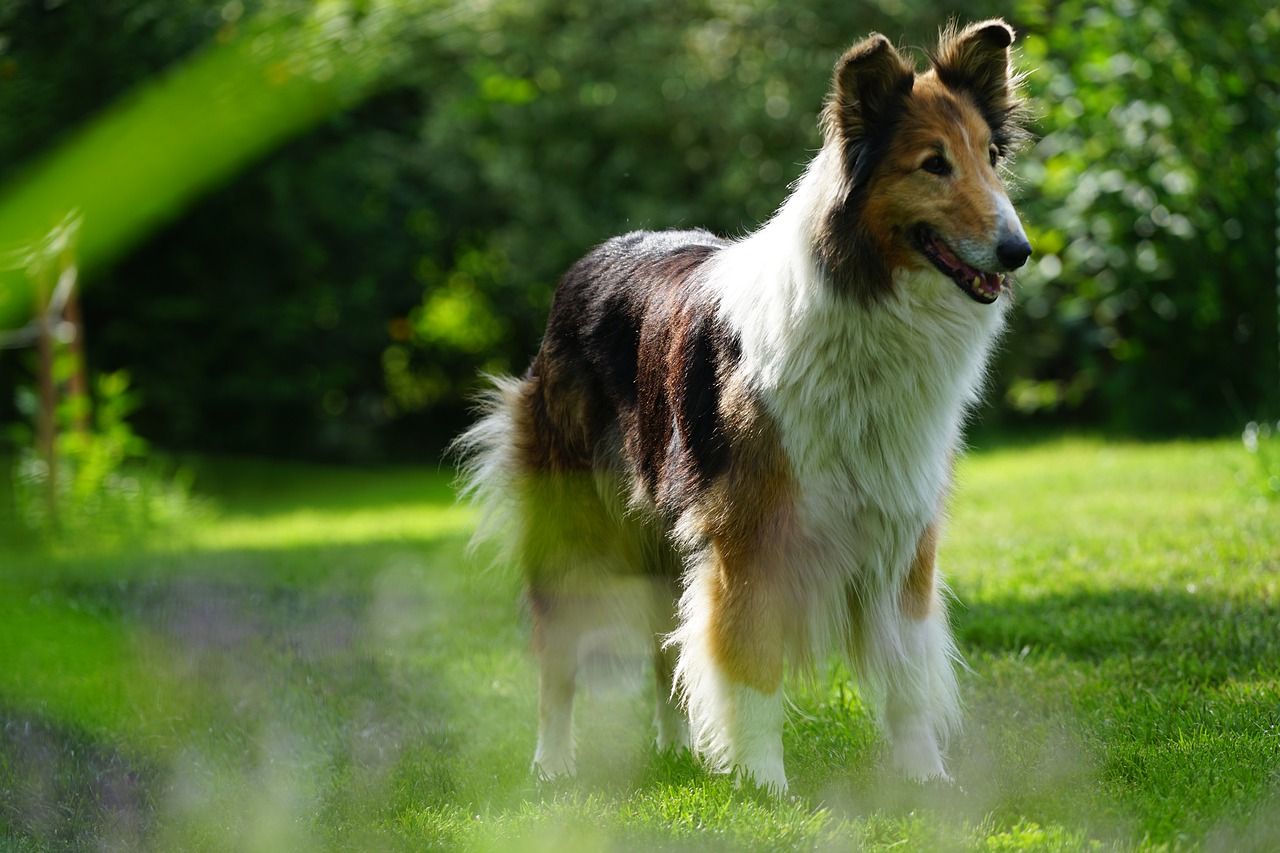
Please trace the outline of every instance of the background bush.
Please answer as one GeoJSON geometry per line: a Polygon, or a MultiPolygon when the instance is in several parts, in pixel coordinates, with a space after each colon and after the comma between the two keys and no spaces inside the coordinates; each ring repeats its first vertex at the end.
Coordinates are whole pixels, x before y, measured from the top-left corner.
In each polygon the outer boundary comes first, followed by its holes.
{"type": "MultiPolygon", "coordinates": [[[[575,2],[495,3],[482,17],[464,15],[425,36],[406,21],[406,41],[415,58],[366,103],[285,146],[174,220],[85,289],[90,359],[98,370],[128,369],[144,403],[135,420],[142,435],[163,446],[368,459],[435,452],[465,419],[464,402],[479,369],[520,371],[534,350],[557,275],[590,245],[624,229],[702,226],[735,236],[769,216],[818,143],[816,119],[834,58],[852,40],[873,28],[925,46],[953,7],[935,3],[575,2]]],[[[990,424],[1069,423],[1141,433],[1224,432],[1277,409],[1275,131],[1280,12],[1261,3],[1069,2],[996,4],[962,17],[1005,14],[1019,30],[1039,114],[1038,141],[1018,162],[1020,204],[1039,255],[1027,274],[984,418],[990,424]]],[[[0,4],[0,164],[30,161],[111,100],[257,12],[288,16],[289,3],[99,1],[0,4]]],[[[17,384],[25,374],[17,359],[0,358],[0,381],[17,384]]]]}

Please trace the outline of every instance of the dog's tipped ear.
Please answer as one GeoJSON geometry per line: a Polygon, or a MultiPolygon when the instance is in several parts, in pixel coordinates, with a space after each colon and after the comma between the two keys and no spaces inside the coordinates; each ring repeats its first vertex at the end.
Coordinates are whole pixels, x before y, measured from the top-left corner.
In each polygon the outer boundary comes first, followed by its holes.
{"type": "Polygon", "coordinates": [[[936,52],[931,57],[934,70],[941,82],[949,88],[970,93],[992,129],[995,142],[1004,151],[1015,149],[1026,137],[1024,126],[1029,118],[1025,101],[1020,91],[1024,76],[1012,70],[1010,49],[1016,36],[1014,30],[1001,19],[991,19],[959,29],[953,21],[942,31],[936,52]]]}
{"type": "Polygon", "coordinates": [[[886,37],[878,33],[874,33],[847,50],[836,64],[831,97],[827,109],[826,124],[828,131],[838,131],[847,142],[856,144],[866,137],[870,129],[888,116],[913,87],[915,75],[914,67],[903,59],[886,37]]]}
{"type": "Polygon", "coordinates": [[[1018,99],[1016,90],[1019,79],[1011,72],[1010,49],[1015,37],[1014,30],[1001,19],[991,19],[959,29],[953,22],[942,31],[932,63],[939,79],[950,88],[969,91],[989,117],[997,118],[1005,115],[1018,99]]]}

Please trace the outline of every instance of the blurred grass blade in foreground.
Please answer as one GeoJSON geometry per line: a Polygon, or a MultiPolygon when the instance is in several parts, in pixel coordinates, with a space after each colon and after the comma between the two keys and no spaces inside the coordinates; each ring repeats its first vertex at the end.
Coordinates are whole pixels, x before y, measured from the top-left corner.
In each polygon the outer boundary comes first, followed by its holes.
{"type": "Polygon", "coordinates": [[[406,35],[438,23],[447,7],[438,0],[387,0],[383,2],[336,1],[311,4],[305,13],[265,12],[239,26],[229,25],[207,46],[184,63],[131,92],[38,162],[29,165],[0,191],[0,329],[24,324],[35,311],[26,262],[34,245],[73,213],[83,221],[76,262],[88,275],[116,257],[189,202],[276,145],[327,116],[359,101],[407,61],[406,35]]]}

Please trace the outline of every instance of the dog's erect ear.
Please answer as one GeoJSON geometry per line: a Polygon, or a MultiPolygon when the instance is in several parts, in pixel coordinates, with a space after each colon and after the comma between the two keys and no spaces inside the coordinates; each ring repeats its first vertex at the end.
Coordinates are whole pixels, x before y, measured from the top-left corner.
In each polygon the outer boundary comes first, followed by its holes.
{"type": "Polygon", "coordinates": [[[932,63],[939,79],[951,89],[967,91],[971,94],[992,128],[997,144],[1003,147],[1020,135],[1023,104],[1017,88],[1022,79],[1011,71],[1010,49],[1015,37],[1013,29],[1001,19],[991,19],[958,29],[953,22],[943,30],[932,63]]]}
{"type": "Polygon", "coordinates": [[[887,38],[880,34],[875,32],[846,51],[835,66],[832,95],[827,107],[824,123],[827,134],[838,133],[848,145],[856,146],[862,142],[891,116],[901,102],[912,90],[915,75],[913,66],[904,61],[887,38]]]}
{"type": "Polygon", "coordinates": [[[827,276],[838,291],[868,299],[888,292],[892,279],[879,245],[871,238],[860,216],[870,177],[900,113],[915,85],[915,67],[901,57],[887,38],[875,32],[846,51],[835,65],[832,91],[825,106],[822,123],[825,142],[838,148],[842,163],[844,181],[838,201],[828,213],[816,242],[817,257],[827,276]]]}

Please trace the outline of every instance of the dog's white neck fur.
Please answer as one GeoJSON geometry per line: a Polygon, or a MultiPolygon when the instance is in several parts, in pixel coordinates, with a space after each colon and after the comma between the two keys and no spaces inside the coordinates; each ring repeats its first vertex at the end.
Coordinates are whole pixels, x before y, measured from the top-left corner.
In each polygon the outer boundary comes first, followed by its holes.
{"type": "Polygon", "coordinates": [[[779,431],[801,488],[834,485],[847,501],[873,497],[883,511],[926,519],[936,514],[947,474],[946,458],[957,444],[966,407],[978,398],[989,351],[1002,326],[1008,297],[988,306],[973,301],[938,271],[897,272],[892,294],[869,306],[837,293],[823,278],[814,256],[814,237],[840,183],[838,155],[827,147],[814,159],[779,212],[761,229],[722,252],[709,279],[718,293],[722,316],[739,335],[745,373],[781,426],[779,431]]]}

